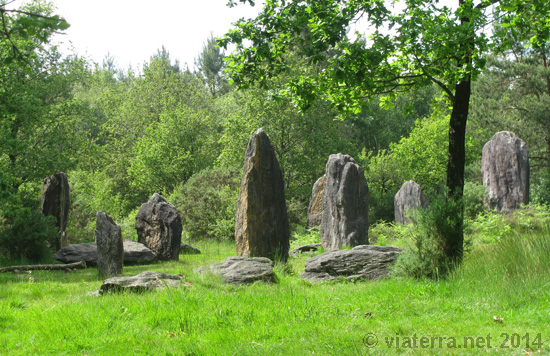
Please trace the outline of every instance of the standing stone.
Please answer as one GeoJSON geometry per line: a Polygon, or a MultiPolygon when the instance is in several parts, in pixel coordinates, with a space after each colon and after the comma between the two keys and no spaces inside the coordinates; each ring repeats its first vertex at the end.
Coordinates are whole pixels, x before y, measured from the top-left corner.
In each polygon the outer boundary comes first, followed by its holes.
{"type": "Polygon", "coordinates": [[[486,188],[486,192],[484,200],[486,209],[496,209],[497,212],[509,212],[519,207],[520,204],[528,204],[529,200],[529,177],[530,175],[528,157],[528,150],[524,141],[519,138],[512,132],[507,131],[503,131],[495,134],[492,139],[484,145],[482,155],[482,163],[483,183],[486,188]]]}
{"type": "Polygon", "coordinates": [[[146,203],[142,204],[136,217],[136,228],[139,242],[143,244],[157,254],[158,260],[178,260],[181,242],[182,231],[183,229],[180,216],[176,208],[156,192],[146,203]]]}
{"type": "Polygon", "coordinates": [[[323,208],[323,194],[325,186],[326,180],[326,175],[324,175],[316,181],[313,187],[311,200],[308,208],[307,219],[307,227],[311,228],[312,227],[320,226],[321,224],[323,208]]]}
{"type": "Polygon", "coordinates": [[[410,209],[422,208],[423,209],[427,208],[428,204],[428,200],[422,192],[420,187],[415,181],[411,180],[404,183],[401,188],[395,196],[394,199],[395,219],[396,223],[406,224],[410,224],[411,220],[405,216],[405,212],[410,209]]]}
{"type": "Polygon", "coordinates": [[[344,247],[350,247],[368,244],[368,186],[362,169],[351,156],[338,153],[330,156],[326,166],[326,181],[323,196],[323,210],[320,234],[323,247],[326,251],[334,250],[344,247]]]}
{"type": "Polygon", "coordinates": [[[245,153],[243,178],[241,183],[237,206],[237,211],[235,225],[235,237],[237,253],[239,256],[252,257],[264,257],[286,261],[288,257],[290,232],[285,199],[282,173],[271,142],[263,129],[258,129],[250,139],[245,153]]]}
{"type": "Polygon", "coordinates": [[[65,230],[67,226],[70,204],[70,200],[68,179],[66,173],[60,172],[44,179],[43,193],[41,205],[43,214],[47,216],[51,215],[55,217],[59,235],[56,241],[56,251],[63,247],[67,246],[67,238],[65,230]]]}
{"type": "Polygon", "coordinates": [[[103,212],[98,211],[96,217],[96,233],[97,255],[97,264],[98,272],[101,277],[109,277],[118,276],[122,274],[124,255],[121,227],[115,224],[112,218],[103,212]]]}

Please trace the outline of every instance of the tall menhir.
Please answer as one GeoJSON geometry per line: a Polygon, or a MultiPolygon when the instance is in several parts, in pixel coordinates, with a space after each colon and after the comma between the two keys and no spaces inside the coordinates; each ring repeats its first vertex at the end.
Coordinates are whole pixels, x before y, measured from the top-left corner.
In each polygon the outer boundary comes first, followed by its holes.
{"type": "Polygon", "coordinates": [[[238,198],[235,231],[236,250],[239,256],[254,257],[266,257],[286,261],[288,257],[290,232],[284,192],[284,184],[282,174],[272,143],[263,129],[258,129],[250,139],[245,153],[243,177],[238,198]]]}

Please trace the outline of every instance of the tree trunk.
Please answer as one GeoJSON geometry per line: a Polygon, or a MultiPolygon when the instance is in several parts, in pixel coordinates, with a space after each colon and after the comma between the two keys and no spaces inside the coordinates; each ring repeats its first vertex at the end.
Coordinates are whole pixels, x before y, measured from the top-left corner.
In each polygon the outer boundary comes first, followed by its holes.
{"type": "Polygon", "coordinates": [[[449,127],[449,146],[446,184],[448,189],[448,208],[447,213],[451,214],[450,220],[453,227],[450,231],[451,236],[447,236],[446,240],[443,243],[443,251],[450,263],[461,263],[463,254],[463,206],[462,202],[464,183],[465,157],[465,137],[471,91],[471,80],[468,78],[458,83],[455,94],[455,100],[451,115],[449,127]]]}
{"type": "MultiPolygon", "coordinates": [[[[447,203],[447,212],[451,227],[442,244],[443,253],[451,265],[462,263],[464,238],[463,233],[463,222],[464,212],[462,200],[463,196],[465,161],[465,141],[466,127],[469,110],[471,91],[471,74],[466,74],[456,86],[449,127],[449,146],[446,184],[448,189],[447,203]]],[[[467,26],[470,22],[469,16],[472,12],[473,4],[460,0],[458,5],[468,7],[464,9],[464,15],[461,19],[461,23],[467,32],[465,38],[472,40],[465,40],[460,46],[461,59],[456,68],[471,67],[473,51],[475,46],[474,40],[475,36],[473,27],[467,26]]]]}

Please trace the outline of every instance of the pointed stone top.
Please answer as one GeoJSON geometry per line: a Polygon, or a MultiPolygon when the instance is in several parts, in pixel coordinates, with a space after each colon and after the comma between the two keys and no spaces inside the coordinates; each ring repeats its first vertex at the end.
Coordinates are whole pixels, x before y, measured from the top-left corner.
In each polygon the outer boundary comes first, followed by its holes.
{"type": "Polygon", "coordinates": [[[267,134],[263,128],[258,128],[254,133],[253,135],[255,136],[258,135],[267,135],[267,134]]]}
{"type": "Polygon", "coordinates": [[[96,214],[96,219],[99,220],[106,220],[112,224],[115,225],[115,223],[113,219],[107,214],[102,211],[100,211],[98,210],[96,214]]]}
{"type": "Polygon", "coordinates": [[[166,201],[160,194],[156,193],[154,193],[151,197],[148,202],[157,204],[158,203],[166,202],[166,201]]]}

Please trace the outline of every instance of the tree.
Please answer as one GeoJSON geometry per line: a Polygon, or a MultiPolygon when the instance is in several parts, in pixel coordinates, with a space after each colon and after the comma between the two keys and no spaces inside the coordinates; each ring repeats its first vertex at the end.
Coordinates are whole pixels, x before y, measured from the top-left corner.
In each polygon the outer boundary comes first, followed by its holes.
{"type": "Polygon", "coordinates": [[[14,1],[7,2],[3,0],[0,3],[0,63],[8,64],[15,60],[19,60],[28,61],[34,58],[36,54],[34,50],[39,45],[49,42],[51,36],[55,31],[68,29],[69,25],[65,19],[57,15],[53,15],[51,7],[47,5],[42,1],[33,1],[21,8],[17,9],[11,9],[7,6],[14,1]]]}
{"type": "Polygon", "coordinates": [[[224,103],[223,108],[225,120],[223,136],[220,141],[223,149],[218,160],[222,165],[242,167],[242,159],[248,141],[254,131],[261,127],[265,129],[272,143],[283,174],[287,199],[296,199],[306,204],[310,197],[312,184],[324,173],[326,162],[330,154],[337,152],[343,152],[356,157],[359,149],[355,146],[347,123],[333,120],[337,114],[328,103],[319,101],[303,115],[289,98],[274,96],[273,92],[285,82],[285,78],[276,77],[270,80],[270,91],[255,86],[243,91],[233,92],[221,98],[220,103],[224,103]]]}
{"type": "Polygon", "coordinates": [[[203,47],[201,52],[195,61],[195,65],[199,71],[199,73],[204,80],[212,96],[215,97],[228,91],[228,83],[223,74],[223,70],[225,66],[224,59],[225,55],[218,45],[216,40],[211,34],[203,46],[203,47]]]}
{"type": "MultiPolygon", "coordinates": [[[[237,47],[230,57],[228,68],[235,83],[243,88],[255,81],[265,83],[266,79],[288,69],[283,53],[296,49],[311,65],[326,60],[329,64],[326,70],[311,74],[306,72],[288,82],[289,93],[296,97],[298,105],[306,110],[317,96],[331,101],[343,114],[360,111],[362,101],[377,94],[393,96],[416,86],[435,83],[444,91],[451,106],[446,182],[450,206],[459,206],[463,194],[465,157],[465,138],[472,83],[485,65],[482,55],[487,48],[489,40],[482,30],[488,23],[488,7],[504,4],[503,9],[508,13],[513,12],[523,20],[525,1],[484,0],[476,4],[471,0],[459,0],[455,11],[439,1],[406,0],[402,8],[387,9],[388,2],[381,0],[310,0],[298,1],[268,0],[262,11],[255,19],[242,20],[219,42],[224,48],[233,43],[237,47]],[[347,29],[354,25],[361,20],[371,33],[369,37],[359,32],[349,36],[347,29]]],[[[463,208],[453,212],[451,234],[440,241],[440,248],[447,261],[453,264],[461,262],[463,254],[463,208]]],[[[541,2],[531,1],[527,7],[536,13],[548,13],[541,2]]],[[[545,41],[549,36],[541,30],[538,41],[545,41]]],[[[522,21],[522,25],[529,26],[529,21],[522,21]]],[[[550,25],[545,22],[541,22],[541,27],[550,25]]],[[[254,1],[238,0],[243,3],[254,1]]]]}

